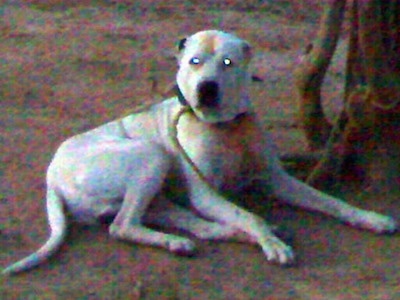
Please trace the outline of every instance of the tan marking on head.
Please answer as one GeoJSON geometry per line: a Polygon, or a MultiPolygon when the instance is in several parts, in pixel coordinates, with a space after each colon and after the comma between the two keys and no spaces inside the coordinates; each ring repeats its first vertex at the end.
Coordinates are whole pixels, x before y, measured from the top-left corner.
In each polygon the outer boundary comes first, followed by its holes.
{"type": "Polygon", "coordinates": [[[217,48],[219,44],[219,37],[215,34],[211,34],[208,32],[201,32],[197,34],[196,38],[197,40],[202,53],[204,53],[212,55],[215,53],[217,48]]]}

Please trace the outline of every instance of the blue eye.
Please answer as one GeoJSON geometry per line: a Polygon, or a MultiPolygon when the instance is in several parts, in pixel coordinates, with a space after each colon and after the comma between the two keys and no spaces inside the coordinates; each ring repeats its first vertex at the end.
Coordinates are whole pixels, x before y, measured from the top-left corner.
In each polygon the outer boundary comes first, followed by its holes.
{"type": "Polygon", "coordinates": [[[194,65],[196,65],[200,64],[200,59],[196,57],[194,57],[190,59],[189,64],[194,65]]]}
{"type": "Polygon", "coordinates": [[[232,64],[232,63],[231,59],[228,58],[224,58],[223,60],[223,64],[226,66],[231,66],[232,64]]]}

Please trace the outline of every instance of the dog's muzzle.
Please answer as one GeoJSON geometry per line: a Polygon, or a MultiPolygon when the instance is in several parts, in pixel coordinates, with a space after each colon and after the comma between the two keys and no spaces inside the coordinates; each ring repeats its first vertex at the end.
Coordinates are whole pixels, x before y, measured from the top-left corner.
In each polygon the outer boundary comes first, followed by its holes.
{"type": "Polygon", "coordinates": [[[220,99],[220,95],[219,86],[217,82],[213,81],[204,81],[199,84],[197,89],[198,93],[198,103],[199,107],[211,108],[215,108],[219,106],[220,99]]]}

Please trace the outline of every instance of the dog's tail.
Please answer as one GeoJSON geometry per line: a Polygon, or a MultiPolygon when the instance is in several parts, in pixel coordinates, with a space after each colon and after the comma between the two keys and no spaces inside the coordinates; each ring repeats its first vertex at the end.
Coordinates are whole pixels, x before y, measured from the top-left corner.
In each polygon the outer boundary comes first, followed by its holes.
{"type": "Polygon", "coordinates": [[[67,230],[67,224],[66,217],[64,213],[64,205],[61,198],[55,191],[51,189],[47,191],[47,206],[48,220],[51,231],[50,237],[44,245],[34,253],[8,267],[2,271],[2,275],[11,275],[28,270],[37,266],[46,260],[58,250],[65,238],[67,230]]]}

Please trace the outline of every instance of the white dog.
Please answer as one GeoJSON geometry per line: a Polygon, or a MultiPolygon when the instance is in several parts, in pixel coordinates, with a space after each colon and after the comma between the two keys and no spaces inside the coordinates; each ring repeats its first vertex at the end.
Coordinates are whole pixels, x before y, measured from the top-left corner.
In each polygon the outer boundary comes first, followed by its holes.
{"type": "Polygon", "coordinates": [[[61,145],[48,169],[47,178],[47,210],[51,232],[50,238],[38,251],[4,270],[3,274],[11,274],[26,270],[39,264],[55,252],[64,240],[67,224],[65,210],[78,222],[93,223],[106,216],[115,216],[109,230],[112,237],[132,242],[161,247],[175,253],[192,253],[195,249],[195,243],[189,238],[160,232],[144,226],[147,222],[164,226],[171,226],[188,232],[201,239],[225,240],[235,238],[257,243],[262,249],[268,260],[283,264],[293,262],[294,256],[292,249],[277,237],[263,219],[233,204],[225,199],[221,190],[239,188],[255,179],[263,179],[277,197],[288,203],[328,214],[352,225],[380,233],[395,231],[396,225],[392,218],[356,208],[316,190],[289,175],[283,170],[268,136],[252,111],[248,90],[250,76],[246,69],[251,56],[251,48],[246,42],[231,34],[219,31],[211,30],[197,33],[180,42],[179,69],[177,75],[178,97],[174,97],[143,111],[104,125],[85,133],[70,138],[61,145]],[[170,173],[178,173],[187,192],[192,210],[160,197],[160,192],[170,173]],[[148,206],[158,198],[163,207],[157,214],[148,214],[148,206]]]}

